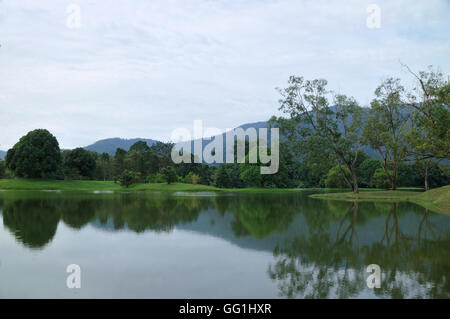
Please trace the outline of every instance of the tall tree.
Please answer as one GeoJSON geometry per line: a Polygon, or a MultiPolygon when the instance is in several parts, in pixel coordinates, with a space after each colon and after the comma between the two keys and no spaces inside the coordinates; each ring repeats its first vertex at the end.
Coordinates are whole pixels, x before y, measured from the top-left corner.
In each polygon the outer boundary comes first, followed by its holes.
{"type": "Polygon", "coordinates": [[[113,161],[113,166],[114,178],[117,179],[121,176],[122,173],[125,169],[125,157],[127,152],[124,150],[120,148],[117,148],[113,161]]]}
{"type": "Polygon", "coordinates": [[[97,178],[101,179],[105,181],[107,180],[111,180],[113,176],[112,177],[113,171],[112,160],[111,156],[107,153],[101,153],[97,158],[96,166],[97,168],[97,178]]]}
{"type": "MultiPolygon", "coordinates": [[[[326,89],[327,81],[323,79],[306,80],[302,77],[291,76],[288,82],[289,86],[283,90],[279,90],[282,96],[280,110],[289,115],[296,125],[288,124],[290,130],[294,130],[294,134],[302,137],[304,144],[310,152],[326,154],[330,154],[337,165],[347,185],[356,193],[358,192],[357,171],[356,165],[361,144],[362,120],[362,110],[354,98],[339,94],[334,94],[326,89]],[[330,107],[328,98],[331,94],[334,104],[330,107]]],[[[286,123],[286,120],[282,120],[278,123],[286,123]]],[[[327,158],[322,156],[323,160],[327,158]]]]}
{"type": "Polygon", "coordinates": [[[409,122],[410,116],[406,109],[405,96],[405,88],[400,84],[400,79],[388,78],[375,91],[375,98],[371,103],[371,107],[369,113],[369,118],[363,132],[365,143],[369,145],[378,152],[382,160],[382,167],[390,183],[392,191],[396,189],[398,169],[399,164],[408,156],[408,145],[407,134],[410,127],[409,122]]]}
{"type": "Polygon", "coordinates": [[[438,70],[430,66],[427,71],[422,71],[417,74],[411,70],[408,66],[403,65],[413,77],[416,84],[408,94],[408,105],[412,114],[412,125],[408,136],[410,145],[410,154],[416,161],[421,170],[424,181],[424,186],[427,191],[429,188],[429,170],[435,160],[448,159],[450,152],[450,113],[449,109],[450,99],[450,85],[449,81],[445,79],[444,74],[438,70]]]}
{"type": "Polygon", "coordinates": [[[44,129],[38,129],[30,132],[24,136],[7,152],[6,161],[7,167],[14,172],[16,176],[31,178],[54,178],[60,169],[61,163],[61,153],[57,139],[48,131],[44,129]]]}
{"type": "Polygon", "coordinates": [[[231,182],[230,177],[228,173],[226,168],[226,164],[221,164],[218,169],[216,173],[215,180],[215,186],[222,188],[228,188],[231,186],[231,182]]]}

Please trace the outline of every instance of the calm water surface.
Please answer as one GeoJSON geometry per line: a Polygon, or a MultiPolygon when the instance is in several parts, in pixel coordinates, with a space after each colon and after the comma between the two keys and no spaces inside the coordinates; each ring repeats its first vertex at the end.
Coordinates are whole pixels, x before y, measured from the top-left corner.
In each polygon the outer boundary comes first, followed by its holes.
{"type": "Polygon", "coordinates": [[[0,195],[0,298],[291,298],[450,298],[450,216],[438,214],[410,203],[351,203],[310,199],[307,192],[271,194],[222,194],[200,193],[189,194],[135,193],[114,193],[18,192],[2,191],[0,195]],[[368,264],[379,264],[382,272],[381,289],[368,289],[366,283],[368,264]],[[81,266],[81,289],[68,289],[66,268],[70,263],[81,266]]]}

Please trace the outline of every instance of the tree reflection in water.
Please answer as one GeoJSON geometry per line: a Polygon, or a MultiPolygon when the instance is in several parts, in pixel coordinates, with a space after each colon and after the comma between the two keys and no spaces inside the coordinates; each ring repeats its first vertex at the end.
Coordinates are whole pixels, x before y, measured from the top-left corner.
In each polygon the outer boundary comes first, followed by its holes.
{"type": "Polygon", "coordinates": [[[15,237],[18,242],[31,249],[43,249],[54,239],[60,221],[72,229],[81,230],[89,224],[110,231],[129,230],[139,234],[147,231],[158,232],[171,232],[176,226],[195,225],[201,214],[208,214],[209,225],[199,223],[196,229],[244,246],[251,242],[262,241],[258,248],[273,252],[274,259],[268,267],[268,275],[277,284],[281,297],[327,298],[332,297],[349,298],[358,296],[448,298],[450,290],[448,276],[450,272],[450,229],[448,216],[438,215],[413,204],[379,203],[354,203],[314,200],[302,194],[243,194],[208,196],[177,196],[161,194],[66,195],[32,193],[0,194],[0,207],[4,225],[15,237]],[[370,264],[379,264],[382,271],[382,285],[380,289],[369,290],[366,285],[366,267],[370,264]]]}
{"type": "MultiPolygon", "coordinates": [[[[380,265],[382,273],[382,284],[380,289],[374,289],[373,293],[379,297],[404,298],[408,297],[419,298],[448,298],[450,290],[448,278],[449,270],[449,229],[438,230],[438,226],[429,220],[430,213],[426,210],[416,230],[417,236],[406,235],[401,231],[397,203],[374,205],[376,215],[383,212],[385,220],[382,233],[372,228],[364,229],[379,237],[379,240],[372,243],[360,244],[358,233],[363,231],[363,226],[360,230],[356,227],[361,219],[366,220],[367,216],[360,217],[359,203],[350,203],[344,217],[337,223],[336,236],[331,236],[334,227],[330,227],[328,232],[311,228],[309,234],[299,236],[282,247],[278,246],[274,252],[276,260],[268,269],[269,276],[278,283],[281,296],[292,298],[350,298],[362,295],[370,296],[372,290],[367,288],[366,279],[369,274],[365,272],[367,265],[374,263],[380,265]]],[[[366,213],[371,214],[369,209],[366,213]]]]}

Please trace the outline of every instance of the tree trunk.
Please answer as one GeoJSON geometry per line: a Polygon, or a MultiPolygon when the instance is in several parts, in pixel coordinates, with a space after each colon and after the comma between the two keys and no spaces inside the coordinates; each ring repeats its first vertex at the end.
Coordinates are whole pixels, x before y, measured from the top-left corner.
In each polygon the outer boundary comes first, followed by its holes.
{"type": "Polygon", "coordinates": [[[393,166],[392,183],[392,190],[396,190],[397,177],[398,171],[398,163],[396,162],[394,162],[393,166]]]}
{"type": "Polygon", "coordinates": [[[393,172],[391,180],[391,184],[392,190],[396,190],[396,186],[397,174],[397,169],[395,165],[393,171],[393,172]]]}
{"type": "Polygon", "coordinates": [[[396,190],[396,184],[394,180],[395,179],[392,179],[391,186],[391,190],[396,190]]]}
{"type": "Polygon", "coordinates": [[[352,169],[351,174],[352,172],[353,184],[353,193],[357,193],[359,192],[358,188],[357,177],[354,171],[352,169]]]}
{"type": "Polygon", "coordinates": [[[425,164],[424,177],[424,181],[425,191],[428,191],[429,190],[428,175],[428,166],[429,165],[425,164]]]}
{"type": "MultiPolygon", "coordinates": [[[[343,170],[341,165],[339,161],[337,161],[338,165],[338,166],[343,177],[346,182],[353,192],[354,188],[354,187],[347,177],[344,170],[343,170]]],[[[352,173],[352,170],[349,169],[351,173],[352,173]]]]}

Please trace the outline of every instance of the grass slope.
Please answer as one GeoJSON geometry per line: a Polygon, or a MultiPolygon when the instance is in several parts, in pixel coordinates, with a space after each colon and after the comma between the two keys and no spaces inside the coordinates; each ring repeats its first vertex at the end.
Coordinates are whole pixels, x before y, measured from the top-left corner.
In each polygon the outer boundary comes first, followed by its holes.
{"type": "Polygon", "coordinates": [[[265,192],[285,192],[298,191],[298,189],[270,189],[256,188],[234,189],[225,189],[204,185],[198,185],[179,183],[174,183],[169,185],[165,183],[161,183],[139,184],[131,186],[127,188],[122,187],[118,184],[111,181],[89,181],[91,180],[80,181],[48,180],[30,179],[0,179],[0,190],[50,190],[73,191],[156,191],[179,192],[200,192],[209,191],[232,192],[265,192]]]}
{"type": "Polygon", "coordinates": [[[365,191],[355,194],[350,192],[340,193],[316,194],[310,195],[311,197],[316,198],[330,200],[353,201],[375,201],[392,202],[407,201],[419,204],[424,207],[440,213],[450,214],[450,185],[424,192],[404,191],[380,191],[372,192],[365,191]]]}
{"type": "Polygon", "coordinates": [[[51,190],[74,191],[147,191],[145,190],[156,191],[213,191],[218,189],[212,186],[184,184],[178,183],[167,185],[169,184],[140,184],[125,188],[111,181],[77,181],[43,180],[21,179],[0,179],[0,189],[7,190],[51,190]]]}

